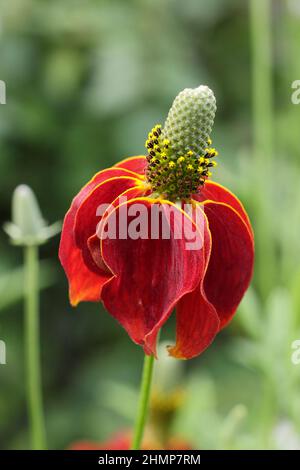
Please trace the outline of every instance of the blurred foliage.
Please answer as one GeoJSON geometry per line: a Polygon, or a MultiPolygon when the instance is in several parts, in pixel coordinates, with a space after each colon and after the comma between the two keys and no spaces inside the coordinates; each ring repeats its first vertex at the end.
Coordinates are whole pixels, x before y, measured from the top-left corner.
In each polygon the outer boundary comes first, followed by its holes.
{"type": "MultiPolygon", "coordinates": [[[[24,277],[23,268],[16,268],[9,271],[5,271],[4,273],[0,274],[0,313],[18,301],[22,300],[23,296],[23,291],[24,277]]],[[[57,276],[57,270],[53,263],[45,260],[40,264],[40,269],[41,271],[39,280],[41,289],[49,287],[54,284],[55,284],[57,276]]]]}
{"type": "MultiPolygon", "coordinates": [[[[300,338],[300,241],[299,237],[300,189],[299,107],[291,105],[291,82],[299,77],[300,10],[296,0],[272,1],[272,77],[274,84],[272,122],[274,139],[270,166],[266,169],[263,155],[253,158],[253,128],[251,80],[252,68],[249,1],[229,0],[75,0],[0,0],[0,78],[7,83],[7,104],[0,107],[0,126],[1,222],[9,220],[11,195],[16,185],[26,183],[33,188],[50,223],[63,217],[73,196],[94,173],[126,156],[141,153],[148,130],[157,122],[163,121],[174,97],[181,89],[207,83],[215,92],[219,104],[213,139],[222,157],[215,177],[239,196],[249,212],[256,233],[265,233],[271,248],[272,265],[266,264],[263,251],[257,256],[254,282],[232,324],[201,357],[179,366],[185,399],[175,412],[167,432],[186,439],[196,448],[300,448],[300,367],[291,364],[291,342],[300,338]],[[256,215],[266,201],[267,207],[263,220],[256,215]],[[264,185],[257,180],[262,174],[264,185]],[[264,280],[256,272],[264,272],[264,280]]],[[[68,305],[66,280],[57,262],[58,239],[40,248],[43,261],[41,287],[48,287],[42,294],[42,356],[47,425],[50,448],[64,448],[77,439],[105,440],[119,428],[132,426],[142,361],[142,351],[129,341],[125,333],[99,305],[81,305],[75,311],[68,305]]],[[[0,337],[7,343],[7,366],[0,366],[0,448],[23,448],[29,446],[24,392],[22,295],[21,251],[8,245],[7,238],[3,232],[0,236],[0,337]]],[[[171,319],[162,336],[170,338],[175,325],[171,319]]]]}

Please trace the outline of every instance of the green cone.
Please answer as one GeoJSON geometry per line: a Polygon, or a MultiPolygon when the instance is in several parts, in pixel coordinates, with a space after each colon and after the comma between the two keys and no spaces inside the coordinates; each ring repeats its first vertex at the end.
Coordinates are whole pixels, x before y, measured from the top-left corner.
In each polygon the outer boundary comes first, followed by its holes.
{"type": "Polygon", "coordinates": [[[180,92],[175,99],[167,117],[163,131],[163,137],[171,141],[172,149],[177,156],[185,155],[187,151],[192,150],[196,155],[200,156],[205,153],[205,149],[212,130],[216,109],[216,100],[213,92],[209,87],[202,85],[195,89],[187,88],[180,92]]]}

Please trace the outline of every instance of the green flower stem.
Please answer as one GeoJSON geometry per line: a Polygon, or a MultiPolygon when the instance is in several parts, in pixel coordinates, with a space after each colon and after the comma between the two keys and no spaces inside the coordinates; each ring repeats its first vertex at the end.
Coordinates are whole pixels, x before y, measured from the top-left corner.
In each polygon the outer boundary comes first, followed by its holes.
{"type": "Polygon", "coordinates": [[[281,42],[286,44],[285,52],[283,55],[284,62],[282,66],[283,70],[281,87],[284,93],[286,109],[284,118],[285,122],[280,133],[280,138],[277,144],[281,144],[280,151],[284,156],[287,148],[289,152],[289,161],[298,164],[299,152],[299,105],[293,105],[286,95],[289,89],[291,94],[296,90],[291,88],[292,83],[300,77],[300,61],[295,59],[299,54],[300,33],[299,26],[299,14],[297,11],[300,5],[289,0],[284,0],[283,4],[282,19],[278,26],[282,25],[281,36],[281,42]]]}
{"type": "Polygon", "coordinates": [[[266,298],[274,282],[277,270],[275,264],[276,260],[270,230],[270,225],[265,223],[271,212],[270,203],[273,199],[272,194],[271,178],[272,170],[274,155],[273,147],[274,137],[273,106],[272,47],[272,0],[250,0],[250,21],[252,64],[252,88],[254,163],[256,170],[256,195],[267,194],[264,198],[260,197],[256,203],[256,209],[257,219],[255,228],[257,257],[259,261],[256,270],[261,293],[266,298]]]}
{"type": "Polygon", "coordinates": [[[154,356],[152,354],[151,356],[145,355],[144,362],[142,379],[141,384],[137,416],[134,431],[132,446],[132,450],[139,450],[141,445],[142,440],[147,417],[148,413],[152,379],[153,373],[154,360],[154,356]]]}
{"type": "Polygon", "coordinates": [[[251,0],[250,7],[251,42],[252,54],[252,90],[253,112],[253,126],[255,149],[255,155],[257,165],[261,166],[263,157],[263,166],[268,165],[272,161],[273,153],[273,98],[272,75],[272,0],[251,0]]]}
{"type": "Polygon", "coordinates": [[[38,280],[39,272],[38,249],[36,245],[24,246],[25,282],[25,348],[27,383],[27,390],[28,410],[31,430],[32,448],[35,450],[42,450],[46,448],[45,430],[42,400],[41,380],[40,359],[39,328],[39,301],[38,280]]]}
{"type": "MultiPolygon", "coordinates": [[[[266,221],[271,213],[273,201],[272,192],[272,179],[267,176],[272,174],[274,163],[274,132],[273,111],[274,107],[272,67],[272,14],[273,0],[250,0],[250,21],[252,56],[252,92],[253,114],[254,160],[254,164],[257,169],[256,191],[260,196],[256,210],[257,216],[255,230],[256,237],[257,267],[258,284],[262,297],[266,299],[272,287],[276,282],[275,276],[277,276],[276,257],[270,225],[266,221]]],[[[270,444],[270,432],[274,425],[274,414],[276,407],[273,388],[269,376],[265,374],[262,379],[264,388],[262,396],[260,421],[261,425],[262,440],[264,448],[268,448],[270,444]]]]}

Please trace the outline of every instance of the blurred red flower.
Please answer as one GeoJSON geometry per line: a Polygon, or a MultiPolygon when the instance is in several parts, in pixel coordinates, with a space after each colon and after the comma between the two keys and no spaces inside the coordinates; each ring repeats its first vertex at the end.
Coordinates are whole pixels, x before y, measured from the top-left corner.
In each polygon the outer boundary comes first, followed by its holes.
{"type": "Polygon", "coordinates": [[[177,325],[176,344],[168,349],[171,355],[178,358],[191,358],[200,354],[212,341],[218,332],[230,322],[251,280],[254,256],[254,242],[252,229],[246,212],[239,200],[223,186],[207,180],[198,193],[191,196],[192,210],[188,215],[178,204],[153,194],[145,178],[145,169],[148,163],[145,156],[127,158],[111,168],[98,172],[74,199],[64,221],[59,252],[60,259],[69,281],[70,302],[75,306],[82,301],[102,301],[106,309],[120,322],[134,342],[143,346],[146,354],[156,354],[156,340],[158,332],[175,308],[177,325]],[[136,203],[143,206],[149,215],[154,204],[167,219],[172,210],[174,217],[169,219],[171,238],[125,239],[118,235],[115,239],[105,238],[100,240],[96,232],[99,221],[96,211],[100,204],[111,204],[111,208],[102,220],[102,231],[112,216],[117,216],[124,204],[130,214],[130,207],[136,203]],[[183,219],[192,223],[192,229],[201,240],[201,247],[196,250],[186,250],[187,235],[178,240],[174,235],[176,226],[183,219]],[[120,204],[120,195],[127,197],[127,203],[120,204]]]}
{"type": "MultiPolygon", "coordinates": [[[[69,450],[130,450],[131,446],[131,441],[132,437],[130,431],[125,430],[116,434],[111,438],[106,441],[102,442],[97,442],[84,440],[75,442],[70,445],[69,450]]],[[[186,441],[180,438],[173,438],[169,439],[165,446],[163,447],[151,437],[145,437],[142,447],[142,450],[191,450],[191,448],[186,441]]]]}

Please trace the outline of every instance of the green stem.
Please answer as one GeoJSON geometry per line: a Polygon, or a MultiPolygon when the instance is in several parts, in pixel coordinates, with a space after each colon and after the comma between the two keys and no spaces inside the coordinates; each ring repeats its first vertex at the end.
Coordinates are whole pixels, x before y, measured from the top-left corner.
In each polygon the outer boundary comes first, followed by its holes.
{"type": "Polygon", "coordinates": [[[251,0],[250,7],[251,44],[252,52],[252,89],[253,111],[253,124],[255,151],[255,157],[258,168],[262,166],[262,157],[264,167],[272,162],[273,153],[272,149],[273,145],[273,98],[272,75],[272,28],[271,24],[272,18],[272,0],[251,0]]]}
{"type": "Polygon", "coordinates": [[[270,201],[272,201],[272,189],[270,185],[274,155],[273,143],[274,139],[273,124],[273,88],[272,65],[272,0],[250,0],[250,19],[252,66],[252,95],[253,117],[254,162],[256,179],[255,183],[256,193],[256,223],[255,227],[257,259],[256,272],[261,293],[265,298],[271,289],[276,273],[274,247],[272,243],[272,233],[270,233],[270,224],[266,223],[271,212],[270,201]]]}
{"type": "Polygon", "coordinates": [[[298,163],[299,155],[299,135],[298,131],[299,121],[299,106],[291,104],[290,95],[294,90],[291,89],[292,82],[300,78],[300,61],[295,59],[299,54],[300,31],[299,30],[299,14],[297,14],[298,5],[294,1],[294,4],[288,0],[283,3],[283,23],[285,28],[282,32],[283,37],[281,39],[283,43],[286,39],[286,50],[284,56],[285,60],[284,69],[285,74],[283,83],[282,85],[285,92],[288,96],[285,95],[285,100],[287,107],[285,121],[286,119],[286,124],[283,129],[283,135],[280,135],[280,141],[284,142],[285,146],[279,150],[285,153],[287,146],[289,150],[289,158],[291,158],[298,163]]]}
{"type": "Polygon", "coordinates": [[[147,417],[148,412],[150,395],[154,361],[154,355],[149,356],[145,355],[144,362],[142,380],[141,385],[137,416],[135,425],[132,445],[132,449],[136,450],[140,449],[142,440],[147,417]]]}
{"type": "Polygon", "coordinates": [[[41,381],[40,358],[39,327],[39,305],[38,282],[39,271],[38,250],[38,246],[24,246],[25,280],[25,336],[27,385],[27,391],[28,409],[31,431],[32,446],[34,450],[41,450],[46,448],[45,437],[45,431],[42,398],[41,381]]]}

